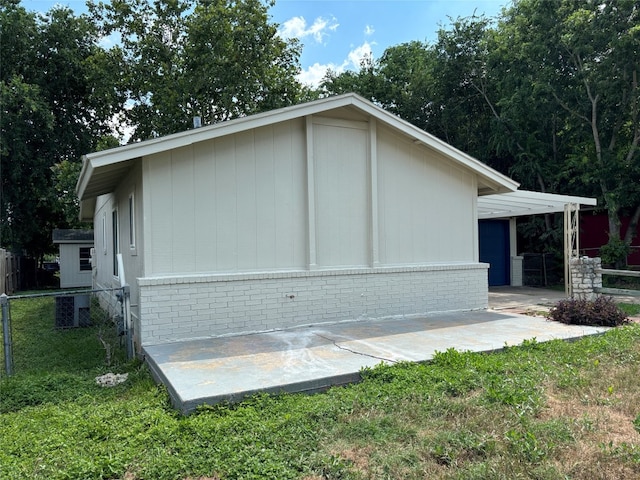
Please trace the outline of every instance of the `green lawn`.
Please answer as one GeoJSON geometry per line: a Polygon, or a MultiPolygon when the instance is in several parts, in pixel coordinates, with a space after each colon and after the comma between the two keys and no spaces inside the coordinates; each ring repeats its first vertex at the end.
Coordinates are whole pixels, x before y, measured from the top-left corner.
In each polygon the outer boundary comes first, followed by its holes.
{"type": "Polygon", "coordinates": [[[257,396],[237,405],[205,408],[186,418],[171,409],[165,389],[154,384],[143,364],[124,361],[121,350],[113,353],[110,367],[105,364],[105,350],[97,335],[115,346],[119,340],[99,326],[73,330],[53,329],[53,299],[12,301],[15,377],[0,380],[0,477],[8,479],[249,479],[253,478],[294,479],[559,479],[634,479],[640,477],[640,325],[633,324],[572,343],[557,341],[541,344],[534,341],[493,354],[462,353],[452,350],[438,354],[431,364],[380,366],[366,371],[362,383],[316,395],[257,396]],[[108,371],[130,373],[128,382],[113,388],[99,388],[93,378],[108,371]]]}

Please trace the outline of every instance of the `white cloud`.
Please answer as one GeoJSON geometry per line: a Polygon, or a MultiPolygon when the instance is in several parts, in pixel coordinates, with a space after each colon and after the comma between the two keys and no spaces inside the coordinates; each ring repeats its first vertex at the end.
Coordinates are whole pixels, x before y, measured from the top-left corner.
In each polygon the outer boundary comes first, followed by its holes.
{"type": "Polygon", "coordinates": [[[364,30],[364,34],[367,36],[368,36],[372,35],[375,31],[375,29],[370,25],[366,25],[364,30]]]}
{"type": "Polygon", "coordinates": [[[355,48],[348,53],[347,59],[348,61],[354,69],[359,70],[362,60],[366,57],[372,57],[372,45],[368,42],[364,42],[363,44],[355,48]]]}
{"type": "Polygon", "coordinates": [[[330,70],[338,74],[342,73],[347,70],[352,70],[359,71],[362,59],[368,56],[372,56],[371,44],[365,41],[363,44],[353,49],[347,54],[347,58],[340,64],[333,63],[321,64],[317,62],[300,72],[297,79],[302,83],[317,88],[325,76],[328,70],[330,70]]]}
{"type": "Polygon", "coordinates": [[[298,74],[298,80],[303,84],[313,87],[318,87],[325,76],[328,70],[340,73],[340,72],[344,71],[344,66],[340,65],[336,65],[331,63],[327,64],[321,64],[316,62],[298,74]]]}
{"type": "Polygon", "coordinates": [[[302,39],[306,37],[312,37],[318,43],[322,43],[328,32],[332,32],[336,30],[339,25],[334,17],[327,19],[320,17],[316,18],[309,27],[305,18],[301,16],[297,16],[285,21],[280,27],[278,32],[281,37],[286,39],[293,38],[302,39]]]}
{"type": "Polygon", "coordinates": [[[98,41],[99,46],[105,49],[110,49],[116,45],[120,45],[122,40],[119,32],[114,32],[109,35],[100,37],[98,41]]]}

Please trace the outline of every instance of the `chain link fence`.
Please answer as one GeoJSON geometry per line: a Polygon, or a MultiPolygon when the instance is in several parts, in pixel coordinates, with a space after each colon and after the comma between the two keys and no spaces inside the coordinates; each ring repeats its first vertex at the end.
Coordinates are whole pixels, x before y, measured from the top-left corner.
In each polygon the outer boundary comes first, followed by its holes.
{"type": "Polygon", "coordinates": [[[545,287],[553,285],[558,285],[562,283],[564,279],[564,268],[562,260],[559,260],[557,256],[553,254],[537,253],[523,253],[523,279],[524,285],[528,286],[545,287]]]}
{"type": "MultiPolygon", "coordinates": [[[[51,340],[68,332],[68,338],[73,344],[73,331],[85,330],[87,335],[94,336],[102,347],[106,364],[110,365],[117,349],[124,350],[128,359],[132,357],[132,331],[128,328],[129,304],[128,300],[129,290],[126,286],[120,288],[89,290],[71,290],[25,294],[9,296],[5,294],[0,295],[3,337],[2,348],[2,370],[8,377],[20,370],[20,361],[16,362],[15,358],[33,357],[33,355],[47,355],[48,335],[51,340]],[[42,350],[42,352],[35,351],[34,346],[42,350]]],[[[79,340],[87,336],[79,334],[79,340]]]]}

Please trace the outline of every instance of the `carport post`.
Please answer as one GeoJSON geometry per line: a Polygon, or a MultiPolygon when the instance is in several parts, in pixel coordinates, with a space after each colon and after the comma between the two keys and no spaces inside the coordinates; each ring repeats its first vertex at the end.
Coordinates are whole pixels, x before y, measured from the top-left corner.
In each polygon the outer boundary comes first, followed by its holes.
{"type": "Polygon", "coordinates": [[[0,296],[0,301],[2,312],[2,318],[3,340],[5,363],[5,369],[7,376],[13,376],[13,367],[12,363],[13,361],[9,314],[9,298],[4,292],[0,296]]]}
{"type": "Polygon", "coordinates": [[[573,288],[571,266],[571,259],[579,257],[579,229],[578,225],[579,219],[579,203],[566,203],[564,209],[564,263],[565,285],[565,293],[567,297],[573,298],[573,288]]]}

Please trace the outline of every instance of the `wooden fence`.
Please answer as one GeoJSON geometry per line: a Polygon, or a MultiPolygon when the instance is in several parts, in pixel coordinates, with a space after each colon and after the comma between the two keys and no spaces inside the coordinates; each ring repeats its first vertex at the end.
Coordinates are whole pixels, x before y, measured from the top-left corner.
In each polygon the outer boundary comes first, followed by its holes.
{"type": "MultiPolygon", "coordinates": [[[[601,293],[611,295],[640,296],[640,290],[636,290],[615,288],[600,288],[596,289],[596,293],[601,293]]],[[[602,275],[607,275],[640,278],[640,271],[621,270],[609,269],[597,269],[596,272],[602,275]]]]}
{"type": "Polygon", "coordinates": [[[16,291],[18,284],[18,272],[19,270],[18,257],[10,253],[3,249],[0,249],[0,294],[5,293],[9,295],[16,291]]]}

